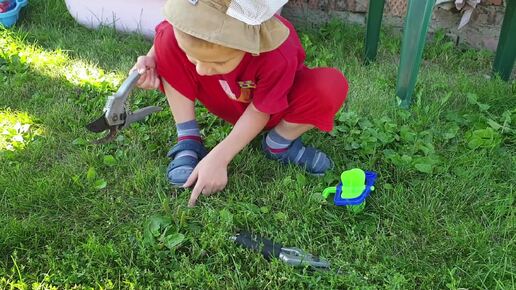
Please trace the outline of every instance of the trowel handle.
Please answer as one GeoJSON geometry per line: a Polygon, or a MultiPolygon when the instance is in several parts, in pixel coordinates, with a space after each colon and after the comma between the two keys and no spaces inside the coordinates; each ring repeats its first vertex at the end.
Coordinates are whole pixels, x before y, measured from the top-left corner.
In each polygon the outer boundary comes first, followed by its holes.
{"type": "Polygon", "coordinates": [[[139,73],[137,70],[133,70],[119,88],[116,94],[116,96],[127,97],[136,84],[141,75],[139,73]]]}
{"type": "Polygon", "coordinates": [[[278,258],[282,250],[282,246],[269,240],[250,233],[248,232],[242,231],[231,239],[236,243],[246,248],[254,250],[262,253],[262,254],[266,259],[270,259],[274,257],[278,258]]]}

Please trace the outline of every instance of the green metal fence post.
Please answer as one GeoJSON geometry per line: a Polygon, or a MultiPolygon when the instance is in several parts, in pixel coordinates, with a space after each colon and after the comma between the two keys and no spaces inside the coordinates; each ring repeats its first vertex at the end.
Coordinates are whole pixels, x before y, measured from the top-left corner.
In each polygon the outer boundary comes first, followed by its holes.
{"type": "Polygon", "coordinates": [[[516,58],[516,0],[506,0],[507,4],[504,18],[501,30],[500,37],[493,66],[493,72],[500,75],[503,80],[508,81],[510,77],[516,58]]]}
{"type": "Polygon", "coordinates": [[[397,94],[401,101],[401,107],[407,107],[410,105],[411,99],[415,86],[418,72],[421,61],[430,19],[432,14],[434,5],[436,0],[409,0],[407,15],[405,19],[403,34],[401,53],[400,66],[398,71],[397,86],[397,94]]]}
{"type": "Polygon", "coordinates": [[[365,60],[364,60],[366,64],[376,59],[377,51],[383,15],[385,0],[369,0],[369,7],[367,17],[367,21],[365,51],[365,60]]]}

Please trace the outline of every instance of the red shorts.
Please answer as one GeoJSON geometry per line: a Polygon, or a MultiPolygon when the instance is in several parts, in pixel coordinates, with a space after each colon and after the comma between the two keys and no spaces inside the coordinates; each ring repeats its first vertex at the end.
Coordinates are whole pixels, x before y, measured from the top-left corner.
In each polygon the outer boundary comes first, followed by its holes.
{"type": "Polygon", "coordinates": [[[289,105],[287,109],[281,112],[272,115],[265,129],[271,129],[283,119],[288,122],[303,124],[310,124],[318,128],[323,131],[330,132],[333,128],[335,115],[341,107],[348,93],[348,83],[342,72],[333,68],[315,68],[313,69],[305,68],[297,72],[293,86],[288,95],[288,101],[289,105]]]}

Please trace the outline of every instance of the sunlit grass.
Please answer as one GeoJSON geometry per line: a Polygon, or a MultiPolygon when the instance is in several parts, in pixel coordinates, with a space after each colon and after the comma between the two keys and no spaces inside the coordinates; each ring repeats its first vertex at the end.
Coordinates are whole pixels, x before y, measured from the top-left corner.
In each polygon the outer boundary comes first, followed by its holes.
{"type": "Polygon", "coordinates": [[[64,78],[74,85],[88,85],[94,88],[114,87],[119,84],[122,76],[115,73],[107,73],[95,64],[69,57],[66,51],[58,49],[50,51],[44,49],[36,44],[27,44],[24,40],[24,35],[8,30],[0,29],[0,59],[5,59],[8,69],[23,72],[30,69],[43,75],[55,78],[64,78]]]}
{"type": "Polygon", "coordinates": [[[8,110],[2,110],[0,113],[0,151],[14,151],[23,149],[38,136],[42,135],[44,132],[42,128],[38,126],[28,114],[24,112],[12,112],[8,110]]]}

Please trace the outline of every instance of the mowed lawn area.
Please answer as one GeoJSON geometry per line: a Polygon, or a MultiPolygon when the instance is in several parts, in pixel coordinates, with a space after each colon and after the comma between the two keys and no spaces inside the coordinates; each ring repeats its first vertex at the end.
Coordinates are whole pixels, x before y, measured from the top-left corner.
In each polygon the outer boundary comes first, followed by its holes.
{"type": "MultiPolygon", "coordinates": [[[[297,27],[307,53],[307,65],[339,67],[349,79],[350,91],[345,105],[336,118],[333,133],[309,132],[303,141],[329,153],[336,167],[323,178],[307,175],[298,167],[281,165],[263,157],[259,137],[234,159],[229,168],[230,182],[224,191],[210,198],[202,197],[195,208],[186,207],[190,192],[173,189],[166,180],[167,152],[176,141],[175,128],[165,97],[158,91],[134,90],[130,103],[135,109],[154,104],[166,109],[123,131],[113,142],[102,146],[90,143],[100,136],[86,131],[85,125],[100,116],[107,97],[118,88],[139,55],[146,53],[153,42],[140,36],[121,34],[108,27],[93,31],[76,24],[61,0],[31,0],[14,29],[0,28],[0,289],[303,289],[516,289],[516,218],[515,214],[516,164],[516,83],[490,77],[494,53],[456,46],[438,31],[426,46],[412,105],[407,111],[396,104],[395,89],[401,38],[387,29],[382,34],[377,62],[363,66],[365,28],[335,21],[321,27],[297,27]],[[237,246],[229,238],[239,230],[251,231],[290,247],[297,247],[331,261],[331,271],[292,268],[278,260],[267,261],[258,253],[237,246]],[[357,215],[320,197],[324,188],[337,185],[341,171],[355,167],[375,171],[380,176],[363,212],[357,215]]],[[[199,106],[197,114],[206,146],[211,148],[229,133],[232,128],[199,106]]]]}

